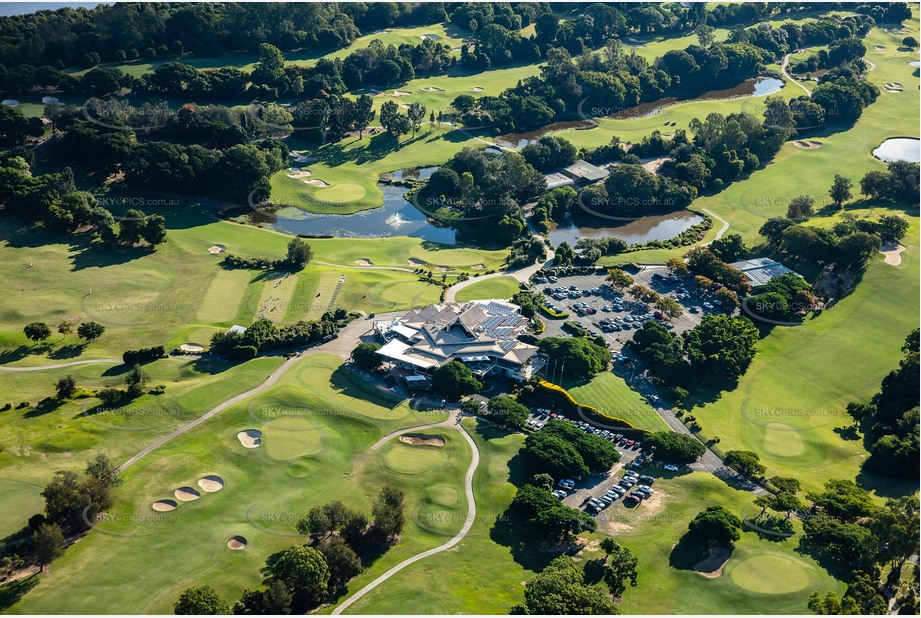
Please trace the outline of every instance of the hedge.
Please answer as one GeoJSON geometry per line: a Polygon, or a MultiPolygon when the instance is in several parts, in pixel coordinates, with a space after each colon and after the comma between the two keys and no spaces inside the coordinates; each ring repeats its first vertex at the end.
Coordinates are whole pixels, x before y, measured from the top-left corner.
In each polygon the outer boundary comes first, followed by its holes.
{"type": "Polygon", "coordinates": [[[555,319],[564,319],[569,317],[569,312],[562,312],[558,313],[551,310],[543,305],[538,306],[542,312],[549,317],[555,319]]]}

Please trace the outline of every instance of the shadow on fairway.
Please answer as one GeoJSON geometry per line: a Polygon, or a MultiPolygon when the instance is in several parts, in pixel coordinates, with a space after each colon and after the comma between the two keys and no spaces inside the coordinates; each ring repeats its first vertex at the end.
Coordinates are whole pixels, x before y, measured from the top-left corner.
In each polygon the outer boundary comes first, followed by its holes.
{"type": "Polygon", "coordinates": [[[709,556],[709,549],[705,547],[686,533],[673,548],[669,556],[669,565],[673,568],[681,570],[694,570],[694,566],[709,556]]]}
{"type": "Polygon", "coordinates": [[[38,584],[39,579],[35,574],[30,577],[8,583],[0,586],[0,611],[8,609],[21,600],[23,596],[38,584]]]}
{"type": "Polygon", "coordinates": [[[79,357],[83,352],[87,344],[83,343],[72,343],[60,347],[49,352],[48,357],[57,360],[64,360],[79,357]]]}

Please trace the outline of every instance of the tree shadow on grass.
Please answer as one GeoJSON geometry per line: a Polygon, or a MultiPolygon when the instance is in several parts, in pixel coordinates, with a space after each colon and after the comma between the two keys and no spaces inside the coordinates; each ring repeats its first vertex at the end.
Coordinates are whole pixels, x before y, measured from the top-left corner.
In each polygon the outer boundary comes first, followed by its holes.
{"type": "Polygon", "coordinates": [[[52,359],[59,360],[69,359],[78,357],[82,354],[86,347],[87,343],[72,343],[56,348],[48,353],[48,357],[52,359]]]}
{"type": "Polygon", "coordinates": [[[330,383],[333,388],[346,396],[363,400],[375,405],[388,406],[395,406],[403,399],[390,391],[378,381],[370,382],[363,382],[343,364],[336,368],[330,376],[330,383]]]}
{"type": "Polygon", "coordinates": [[[23,345],[21,345],[16,348],[7,350],[0,352],[0,364],[6,364],[18,361],[30,355],[31,351],[30,347],[23,345]]]}
{"type": "Polygon", "coordinates": [[[33,588],[38,584],[40,578],[33,574],[32,576],[5,584],[0,587],[0,611],[8,609],[17,603],[33,588]]]}
{"type": "Polygon", "coordinates": [[[858,427],[852,423],[851,425],[836,427],[832,429],[842,440],[849,441],[855,441],[860,440],[861,437],[858,432],[858,427]]]}
{"type": "Polygon", "coordinates": [[[673,547],[669,557],[669,565],[673,568],[680,570],[694,570],[694,566],[709,556],[709,547],[702,544],[687,533],[680,538],[678,543],[673,547]]]}

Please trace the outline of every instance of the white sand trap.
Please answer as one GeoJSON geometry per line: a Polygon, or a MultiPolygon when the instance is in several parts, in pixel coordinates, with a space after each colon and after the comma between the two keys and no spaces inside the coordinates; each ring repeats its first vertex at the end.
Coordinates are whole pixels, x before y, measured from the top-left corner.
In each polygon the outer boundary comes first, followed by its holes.
{"type": "Polygon", "coordinates": [[[58,98],[57,97],[49,96],[44,96],[42,99],[42,103],[45,104],[53,104],[58,103],[60,102],[58,98]]]}
{"type": "Polygon", "coordinates": [[[224,481],[221,477],[214,475],[210,475],[205,477],[204,477],[198,481],[198,485],[206,492],[211,493],[219,491],[224,487],[224,481]]]}
{"type": "Polygon", "coordinates": [[[365,267],[369,266],[373,266],[373,262],[370,259],[363,258],[355,260],[355,264],[365,267]]]}
{"type": "Polygon", "coordinates": [[[881,248],[880,252],[884,254],[885,258],[885,263],[890,265],[897,266],[902,262],[901,253],[906,250],[906,247],[900,244],[892,243],[886,243],[881,248]]]}
{"type": "Polygon", "coordinates": [[[434,269],[438,272],[447,272],[448,270],[448,268],[447,267],[439,266],[434,269]]]}
{"type": "Polygon", "coordinates": [[[798,140],[793,142],[794,146],[798,148],[805,149],[816,149],[821,147],[822,145],[820,142],[812,140],[798,140]]]}
{"type": "Polygon", "coordinates": [[[204,347],[200,345],[192,343],[184,343],[179,346],[179,349],[184,352],[191,353],[199,353],[204,351],[204,347]]]}
{"type": "Polygon", "coordinates": [[[153,503],[152,506],[153,510],[160,512],[164,512],[171,511],[177,508],[178,504],[172,500],[160,500],[153,503]]]}
{"type": "Polygon", "coordinates": [[[327,182],[317,179],[311,179],[303,181],[306,183],[311,185],[325,188],[331,186],[327,182]]]}
{"type": "Polygon", "coordinates": [[[400,107],[402,109],[409,109],[410,106],[407,104],[400,104],[399,108],[400,107]]]}
{"type": "Polygon", "coordinates": [[[423,40],[429,39],[436,40],[440,39],[440,36],[436,34],[428,33],[426,34],[419,35],[419,38],[423,40]]]}
{"type": "Polygon", "coordinates": [[[303,178],[311,176],[311,172],[302,168],[291,167],[287,175],[289,178],[296,179],[303,178]]]}
{"type": "Polygon", "coordinates": [[[217,245],[213,245],[208,249],[209,253],[214,254],[218,254],[224,251],[225,248],[224,245],[216,244],[217,245]]]}
{"type": "Polygon", "coordinates": [[[716,578],[720,576],[726,563],[731,555],[731,551],[723,547],[712,547],[709,556],[695,565],[693,569],[703,576],[709,578],[716,578]]]}
{"type": "Polygon", "coordinates": [[[241,444],[246,448],[258,448],[261,444],[261,440],[262,432],[254,429],[250,429],[241,431],[236,435],[241,444]]]}
{"type": "Polygon", "coordinates": [[[201,497],[201,493],[194,489],[190,487],[185,486],[181,487],[174,492],[175,497],[180,501],[185,502],[196,500],[201,497]]]}
{"type": "Polygon", "coordinates": [[[483,92],[484,90],[484,88],[483,87],[475,86],[470,89],[474,92],[483,92]]]}
{"type": "Polygon", "coordinates": [[[483,264],[474,264],[476,265],[472,265],[470,268],[474,270],[483,270],[485,269],[485,265],[483,264]]]}
{"type": "Polygon", "coordinates": [[[371,91],[371,95],[377,97],[381,96],[385,96],[386,93],[382,91],[376,89],[372,89],[371,91]]]}
{"type": "Polygon", "coordinates": [[[882,51],[886,49],[887,48],[883,45],[875,45],[874,48],[877,51],[882,51]]]}
{"type": "Polygon", "coordinates": [[[21,103],[17,100],[10,99],[6,99],[2,101],[2,105],[10,107],[16,107],[21,103]]]}
{"type": "Polygon", "coordinates": [[[230,538],[227,542],[227,547],[232,550],[242,550],[246,548],[247,542],[246,537],[239,536],[235,536],[230,538]]]}
{"type": "Polygon", "coordinates": [[[436,87],[428,86],[420,89],[424,92],[444,92],[444,90],[440,88],[436,87]]]}
{"type": "Polygon", "coordinates": [[[392,96],[399,97],[407,96],[411,96],[412,92],[408,91],[398,90],[394,90],[392,96]]]}
{"type": "Polygon", "coordinates": [[[902,84],[897,82],[889,82],[884,84],[884,89],[890,92],[902,92],[903,88],[902,84]]]}
{"type": "Polygon", "coordinates": [[[296,152],[291,151],[288,155],[298,163],[308,163],[315,162],[318,160],[314,157],[312,157],[296,152]]]}
{"type": "Polygon", "coordinates": [[[400,436],[400,442],[413,445],[420,445],[442,447],[445,445],[445,441],[442,437],[436,436],[407,434],[400,436]]]}
{"type": "Polygon", "coordinates": [[[417,267],[423,267],[427,266],[427,263],[421,260],[420,260],[413,258],[409,258],[408,260],[407,258],[407,262],[410,266],[417,267]]]}

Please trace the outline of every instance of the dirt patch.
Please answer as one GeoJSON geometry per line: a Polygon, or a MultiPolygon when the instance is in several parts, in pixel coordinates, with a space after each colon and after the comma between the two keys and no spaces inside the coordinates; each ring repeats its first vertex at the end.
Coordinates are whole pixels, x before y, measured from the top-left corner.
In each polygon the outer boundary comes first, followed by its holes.
{"type": "Polygon", "coordinates": [[[420,445],[442,447],[445,445],[445,441],[442,437],[416,434],[406,434],[399,437],[400,441],[407,444],[416,445],[420,445]]]}
{"type": "Polygon", "coordinates": [[[795,147],[802,149],[816,149],[822,146],[821,142],[813,140],[797,140],[793,142],[795,147]]]}
{"type": "Polygon", "coordinates": [[[177,508],[178,504],[172,500],[160,500],[152,504],[152,509],[159,512],[164,512],[171,511],[177,508]]]}
{"type": "Polygon", "coordinates": [[[484,90],[484,88],[483,87],[475,86],[470,89],[474,92],[483,92],[484,90]]]}
{"type": "Polygon", "coordinates": [[[642,167],[648,172],[656,175],[663,164],[670,160],[670,157],[658,157],[642,164],[642,167]]]}
{"type": "Polygon", "coordinates": [[[241,444],[246,448],[258,448],[261,444],[261,440],[262,432],[254,429],[250,429],[241,431],[236,435],[241,444]]]}
{"type": "Polygon", "coordinates": [[[209,247],[208,252],[211,254],[218,254],[222,253],[225,249],[224,245],[218,244],[216,244],[209,247]]]}
{"type": "Polygon", "coordinates": [[[204,347],[200,345],[191,343],[184,343],[179,346],[179,348],[182,352],[191,353],[199,353],[204,351],[204,347]]]}
{"type": "Polygon", "coordinates": [[[246,548],[247,542],[246,537],[238,536],[233,536],[227,541],[227,545],[229,549],[234,550],[242,550],[246,548]]]}
{"type": "Polygon", "coordinates": [[[884,254],[885,258],[885,263],[890,265],[897,266],[902,262],[901,253],[907,248],[901,244],[893,243],[887,243],[882,246],[880,252],[884,254]]]}
{"type": "Polygon", "coordinates": [[[606,532],[611,535],[617,535],[617,534],[630,531],[634,529],[631,525],[625,523],[619,522],[611,521],[606,523],[604,527],[606,532]]]}
{"type": "Polygon", "coordinates": [[[731,555],[731,550],[724,547],[714,547],[710,549],[709,556],[703,560],[699,562],[693,567],[695,571],[708,578],[716,578],[721,575],[724,567],[731,555]]]}
{"type": "Polygon", "coordinates": [[[577,555],[581,557],[584,552],[593,552],[598,551],[601,543],[600,539],[596,539],[591,541],[586,545],[580,549],[577,555]]]}
{"type": "Polygon", "coordinates": [[[373,262],[370,259],[362,258],[360,259],[355,260],[355,264],[359,266],[367,267],[369,266],[373,266],[373,262]]]}
{"type": "Polygon", "coordinates": [[[201,493],[194,489],[190,487],[185,486],[181,487],[174,492],[175,497],[180,501],[187,502],[199,499],[201,497],[201,493]]]}
{"type": "Polygon", "coordinates": [[[391,96],[398,97],[411,96],[412,92],[408,91],[398,90],[393,90],[393,95],[391,96]]]}
{"type": "Polygon", "coordinates": [[[412,258],[408,258],[407,262],[409,266],[418,267],[425,267],[427,266],[427,262],[420,260],[412,258]]]}
{"type": "Polygon", "coordinates": [[[421,91],[426,92],[444,92],[444,90],[440,88],[428,86],[429,87],[425,87],[421,88],[421,91]]]}
{"type": "Polygon", "coordinates": [[[219,491],[224,488],[224,481],[221,477],[214,475],[210,475],[200,479],[197,484],[206,492],[211,493],[219,491]]]}

